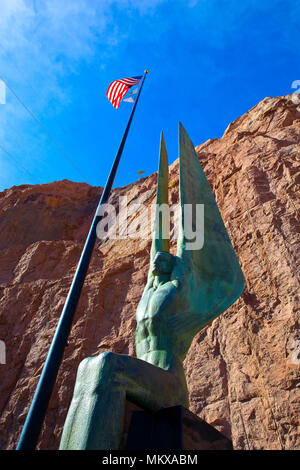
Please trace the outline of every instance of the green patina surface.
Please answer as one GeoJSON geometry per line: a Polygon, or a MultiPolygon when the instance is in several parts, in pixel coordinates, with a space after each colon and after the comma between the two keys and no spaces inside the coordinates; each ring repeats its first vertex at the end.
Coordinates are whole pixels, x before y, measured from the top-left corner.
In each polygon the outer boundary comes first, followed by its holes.
{"type": "MultiPolygon", "coordinates": [[[[180,204],[183,210],[185,204],[204,204],[204,244],[198,249],[189,249],[190,241],[184,232],[185,212],[180,216],[176,256],[169,254],[169,238],[163,226],[163,217],[157,207],[153,231],[150,266],[147,283],[137,309],[136,358],[109,352],[84,360],[79,367],[73,397],[65,424],[60,449],[119,449],[122,434],[126,397],[147,409],[155,411],[161,408],[176,405],[188,406],[188,392],[182,362],[196,333],[228,308],[240,295],[244,287],[244,278],[210,187],[195,152],[194,147],[181,123],[179,129],[179,180],[180,204]]],[[[168,159],[163,136],[161,140],[157,192],[158,205],[168,204],[168,159]]]]}

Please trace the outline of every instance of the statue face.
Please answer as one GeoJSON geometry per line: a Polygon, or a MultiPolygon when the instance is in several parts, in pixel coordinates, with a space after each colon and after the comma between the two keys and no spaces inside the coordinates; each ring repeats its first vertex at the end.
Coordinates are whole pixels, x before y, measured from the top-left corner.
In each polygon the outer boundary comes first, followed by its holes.
{"type": "Polygon", "coordinates": [[[174,263],[173,260],[173,255],[170,254],[166,252],[158,252],[155,257],[153,263],[153,274],[169,274],[172,272],[174,263]]]}

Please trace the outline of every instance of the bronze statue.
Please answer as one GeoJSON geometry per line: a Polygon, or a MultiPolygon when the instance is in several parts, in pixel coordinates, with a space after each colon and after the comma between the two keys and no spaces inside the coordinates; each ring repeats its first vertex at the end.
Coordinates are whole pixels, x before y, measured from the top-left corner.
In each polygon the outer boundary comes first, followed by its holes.
{"type": "Polygon", "coordinates": [[[148,410],[154,411],[176,405],[189,406],[187,386],[182,362],[196,333],[228,308],[241,294],[244,287],[244,279],[212,192],[199,162],[192,143],[182,125],[179,124],[179,168],[181,213],[176,256],[169,253],[169,236],[163,233],[163,220],[158,206],[168,203],[168,161],[163,136],[161,136],[160,157],[157,187],[157,202],[151,252],[150,266],[147,283],[137,309],[136,351],[137,358],[110,352],[105,352],[96,357],[84,359],[79,366],[73,397],[66,420],[59,449],[118,449],[122,436],[126,397],[148,410]],[[185,218],[184,205],[204,205],[204,244],[199,248],[193,249],[185,231],[185,218]]]}

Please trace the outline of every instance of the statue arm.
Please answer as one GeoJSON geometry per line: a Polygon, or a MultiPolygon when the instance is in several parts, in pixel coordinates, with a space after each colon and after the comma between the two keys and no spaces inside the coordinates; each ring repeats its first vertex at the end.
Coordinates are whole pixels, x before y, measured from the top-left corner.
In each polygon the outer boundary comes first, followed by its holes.
{"type": "Polygon", "coordinates": [[[184,264],[180,258],[176,256],[174,259],[175,259],[175,265],[171,274],[171,278],[170,280],[176,288],[181,289],[185,288],[186,289],[188,288],[187,277],[185,268],[184,264]]]}

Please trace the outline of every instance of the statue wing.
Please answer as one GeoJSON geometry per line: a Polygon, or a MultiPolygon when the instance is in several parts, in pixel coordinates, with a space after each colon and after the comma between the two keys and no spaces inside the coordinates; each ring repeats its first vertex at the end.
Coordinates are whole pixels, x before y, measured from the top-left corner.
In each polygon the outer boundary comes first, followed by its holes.
{"type": "Polygon", "coordinates": [[[163,206],[168,207],[168,157],[163,134],[161,131],[161,133],[159,160],[159,166],[157,180],[157,186],[156,203],[154,221],[152,231],[152,240],[150,262],[152,263],[157,252],[162,251],[169,252],[169,245],[170,233],[168,219],[168,209],[164,215],[163,210],[163,206]]]}
{"type": "Polygon", "coordinates": [[[184,128],[180,122],[179,127],[179,168],[181,217],[179,217],[177,248],[177,256],[181,259],[187,278],[189,294],[193,313],[198,317],[197,325],[202,327],[211,321],[227,309],[242,293],[244,286],[244,278],[237,258],[226,230],[212,191],[197,157],[193,144],[184,128]],[[198,244],[191,245],[190,235],[184,229],[184,221],[188,225],[189,213],[184,211],[185,204],[192,204],[193,213],[192,228],[197,232],[198,244]],[[204,207],[204,217],[200,228],[195,217],[196,204],[203,205],[198,207],[199,211],[197,215],[201,222],[201,211],[204,207]]]}

